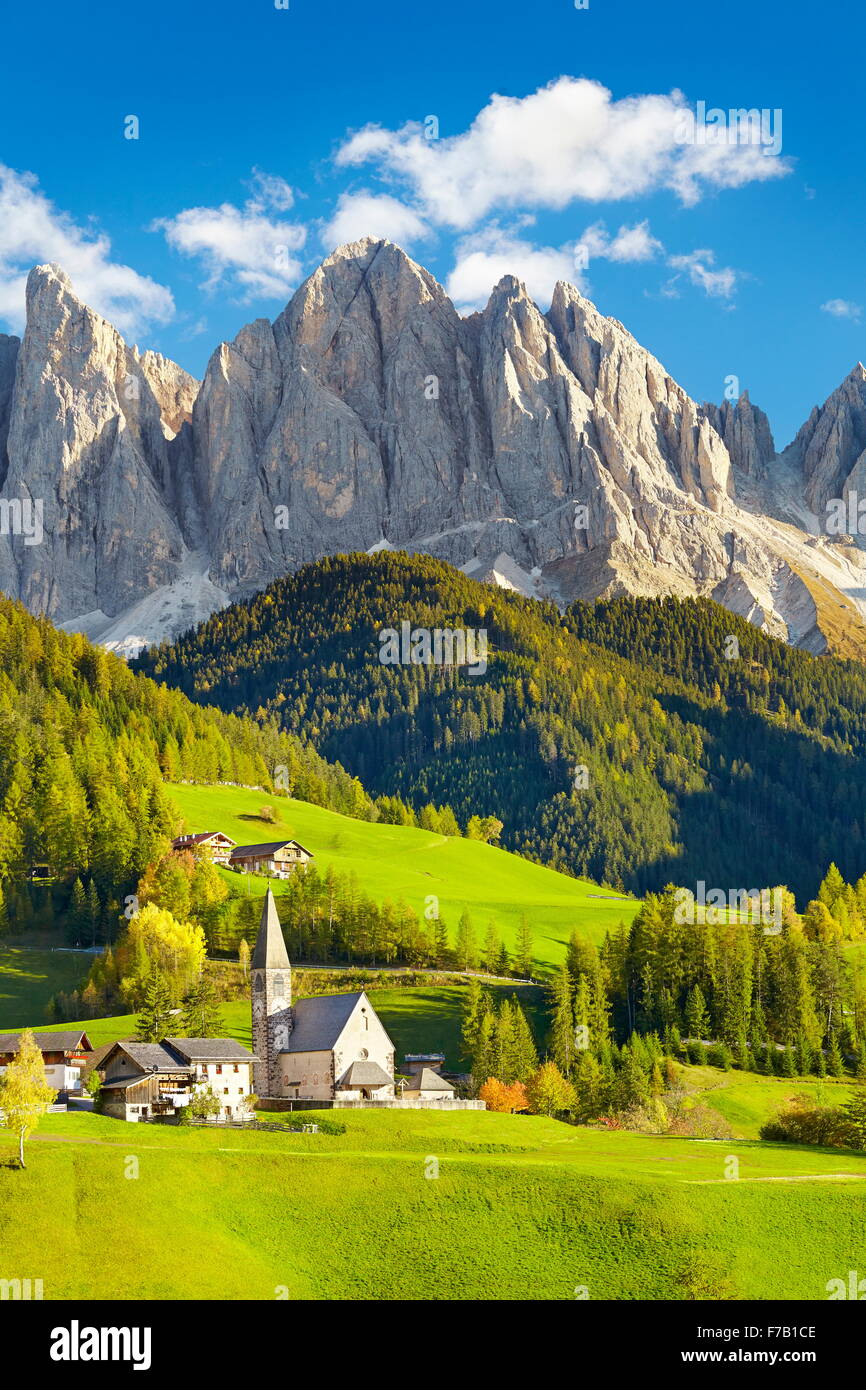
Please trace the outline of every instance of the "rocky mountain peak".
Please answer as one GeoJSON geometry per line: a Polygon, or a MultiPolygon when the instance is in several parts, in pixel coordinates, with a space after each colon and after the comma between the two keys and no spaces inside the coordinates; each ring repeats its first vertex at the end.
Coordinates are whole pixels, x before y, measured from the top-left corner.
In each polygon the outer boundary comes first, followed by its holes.
{"type": "Polygon", "coordinates": [[[28,322],[23,341],[0,337],[0,485],[3,497],[38,496],[46,501],[46,541],[28,548],[19,537],[0,537],[0,587],[53,616],[122,642],[128,629],[149,642],[170,634],[227,601],[323,555],[388,546],[431,553],[476,574],[565,600],[609,593],[706,593],[768,629],[819,651],[841,625],[866,652],[862,575],[854,552],[823,547],[792,523],[831,488],[852,487],[866,471],[866,372],[859,365],[805,425],[778,472],[792,488],[783,525],[755,500],[774,487],[776,455],[768,420],[746,394],[721,406],[699,406],[618,320],[607,317],[573,285],[560,281],[545,316],[515,275],[502,276],[483,311],[463,319],[434,277],[391,241],[370,237],[339,247],[302,284],[273,324],[259,317],[215,350],[201,384],[157,352],[131,350],[112,326],[82,303],[59,267],[36,267],[28,282],[28,322]]]}

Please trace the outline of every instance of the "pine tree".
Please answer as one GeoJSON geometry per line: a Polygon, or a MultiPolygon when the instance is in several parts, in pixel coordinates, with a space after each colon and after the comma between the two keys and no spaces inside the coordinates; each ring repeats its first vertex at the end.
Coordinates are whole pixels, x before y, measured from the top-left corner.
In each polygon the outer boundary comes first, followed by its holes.
{"type": "Polygon", "coordinates": [[[520,976],[528,979],[532,977],[533,959],[532,953],[533,943],[531,928],[526,914],[521,914],[517,934],[515,953],[515,968],[520,976]]]}
{"type": "Polygon", "coordinates": [[[101,914],[101,904],[95,881],[92,877],[88,883],[87,893],[86,916],[87,928],[90,935],[90,945],[96,945],[101,914]]]}
{"type": "Polygon", "coordinates": [[[71,946],[79,945],[85,938],[89,922],[87,896],[80,876],[76,876],[73,886],[67,916],[68,927],[67,936],[71,946]]]}
{"type": "Polygon", "coordinates": [[[169,1031],[170,1022],[173,1017],[174,1004],[164,976],[157,968],[151,968],[145,987],[143,1001],[136,1022],[137,1029],[136,1036],[138,1041],[156,1043],[162,1041],[169,1031]]]}
{"type": "Polygon", "coordinates": [[[563,964],[557,972],[549,990],[549,1009],[552,1021],[548,1045],[550,1054],[562,1074],[569,1077],[575,1063],[577,1051],[575,1037],[575,1028],[572,995],[572,979],[567,965],[563,964]]]}
{"type": "Polygon", "coordinates": [[[182,1027],[184,1036],[195,1038],[215,1038],[225,1036],[225,1023],[221,1012],[217,993],[213,980],[205,972],[198,980],[184,998],[182,1006],[182,1027]]]}
{"type": "Polygon", "coordinates": [[[478,962],[478,950],[475,932],[469,912],[465,908],[459,918],[457,928],[455,952],[458,968],[467,971],[477,970],[478,962]]]}
{"type": "Polygon", "coordinates": [[[688,993],[685,1010],[685,1021],[688,1037],[695,1040],[701,1040],[708,1036],[710,1027],[708,1013],[704,996],[700,986],[696,984],[688,993]]]}
{"type": "Polygon", "coordinates": [[[461,1053],[469,1064],[470,1071],[475,1072],[475,1062],[482,1019],[491,1013],[491,1002],[489,993],[476,978],[469,981],[463,1005],[461,1027],[461,1053]]]}
{"type": "Polygon", "coordinates": [[[441,969],[447,968],[450,962],[450,956],[447,926],[441,917],[436,918],[434,930],[434,954],[436,966],[441,969]]]}
{"type": "Polygon", "coordinates": [[[834,1034],[831,1039],[827,1059],[827,1065],[830,1075],[837,1077],[842,1077],[845,1073],[844,1062],[836,1035],[834,1034]]]}
{"type": "Polygon", "coordinates": [[[512,997],[512,1028],[511,1051],[509,1059],[509,1069],[512,1081],[525,1082],[538,1067],[538,1055],[530,1026],[525,1013],[515,997],[512,997]]]}
{"type": "Polygon", "coordinates": [[[491,974],[496,973],[497,960],[500,949],[499,938],[495,923],[491,920],[487,925],[485,936],[483,952],[483,959],[484,969],[491,974]]]}

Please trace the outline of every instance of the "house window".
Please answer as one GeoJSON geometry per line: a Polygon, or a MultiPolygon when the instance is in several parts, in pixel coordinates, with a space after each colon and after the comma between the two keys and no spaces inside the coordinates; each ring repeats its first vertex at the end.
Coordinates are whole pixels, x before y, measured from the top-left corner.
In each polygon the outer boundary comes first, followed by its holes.
{"type": "Polygon", "coordinates": [[[224,1087],[223,1092],[224,1096],[229,1094],[229,1089],[228,1087],[224,1087]]]}
{"type": "Polygon", "coordinates": [[[314,1074],[313,1077],[313,1085],[318,1085],[318,1083],[319,1079],[318,1074],[314,1074]]]}
{"type": "Polygon", "coordinates": [[[239,1066],[238,1064],[234,1064],[233,1070],[235,1074],[239,1073],[239,1066]]]}
{"type": "Polygon", "coordinates": [[[217,1075],[221,1075],[222,1073],[222,1064],[217,1064],[215,1070],[217,1075]]]}

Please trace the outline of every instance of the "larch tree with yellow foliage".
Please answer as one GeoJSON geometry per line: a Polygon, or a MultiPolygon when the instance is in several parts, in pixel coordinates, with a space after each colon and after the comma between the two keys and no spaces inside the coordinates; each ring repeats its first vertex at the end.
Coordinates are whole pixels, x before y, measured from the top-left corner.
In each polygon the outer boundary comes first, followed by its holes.
{"type": "Polygon", "coordinates": [[[25,1169],[24,1152],[25,1141],[37,1126],[47,1109],[54,1101],[57,1093],[47,1083],[42,1053],[36,1043],[32,1030],[27,1029],[21,1034],[18,1053],[0,1078],[0,1110],[3,1126],[18,1136],[20,1168],[25,1169]]]}

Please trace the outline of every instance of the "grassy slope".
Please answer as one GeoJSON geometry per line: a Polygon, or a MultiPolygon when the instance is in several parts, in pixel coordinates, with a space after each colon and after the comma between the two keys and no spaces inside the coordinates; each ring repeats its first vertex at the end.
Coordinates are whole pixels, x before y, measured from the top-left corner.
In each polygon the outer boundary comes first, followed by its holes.
{"type": "Polygon", "coordinates": [[[87,976],[93,957],[87,954],[11,948],[0,946],[0,1031],[9,1030],[29,1025],[37,1029],[44,1027],[45,1009],[49,999],[59,991],[70,991],[78,987],[87,976]]]}
{"type": "Polygon", "coordinates": [[[830,1078],[824,1080],[768,1077],[736,1071],[726,1072],[710,1067],[687,1067],[683,1069],[684,1082],[700,1101],[714,1109],[726,1120],[737,1138],[757,1139],[761,1125],[786,1105],[793,1097],[805,1094],[816,1104],[841,1104],[851,1096],[851,1083],[830,1078]]]}
{"type": "Polygon", "coordinates": [[[45,1280],[45,1297],[273,1299],[278,1285],[299,1299],[573,1299],[580,1285],[595,1299],[675,1299],[688,1295],[696,1269],[711,1268],[713,1296],[824,1299],[827,1282],[866,1260],[862,1222],[866,1156],[736,1142],[696,1142],[576,1129],[539,1118],[410,1112],[344,1112],[342,1136],[188,1131],[126,1125],[95,1116],[47,1116],[29,1150],[29,1168],[23,1174],[2,1160],[12,1153],[11,1137],[0,1131],[0,1200],[5,1268],[45,1280]],[[730,1154],[740,1157],[739,1182],[724,1178],[730,1154]],[[139,1160],[138,1176],[130,1179],[129,1157],[139,1160]],[[425,1177],[435,1156],[440,1177],[425,1177]]]}
{"type": "MultiPolygon", "coordinates": [[[[453,934],[464,906],[470,911],[480,940],[491,916],[508,945],[513,945],[521,913],[526,913],[533,927],[535,956],[540,966],[557,964],[564,958],[564,945],[575,928],[598,943],[622,920],[630,921],[640,905],[636,899],[625,899],[586,880],[573,879],[496,848],[457,837],[446,837],[417,829],[376,824],[355,820],[310,804],[236,787],[170,786],[169,791],[192,832],[220,829],[240,843],[257,843],[291,836],[312,852],[321,873],[332,863],[342,873],[354,871],[361,889],[378,901],[404,899],[422,916],[428,895],[438,895],[441,914],[453,934]],[[278,818],[273,826],[259,819],[258,812],[265,803],[273,806],[278,818]]],[[[268,880],[258,877],[245,879],[226,871],[232,886],[264,894],[268,880]]]]}

